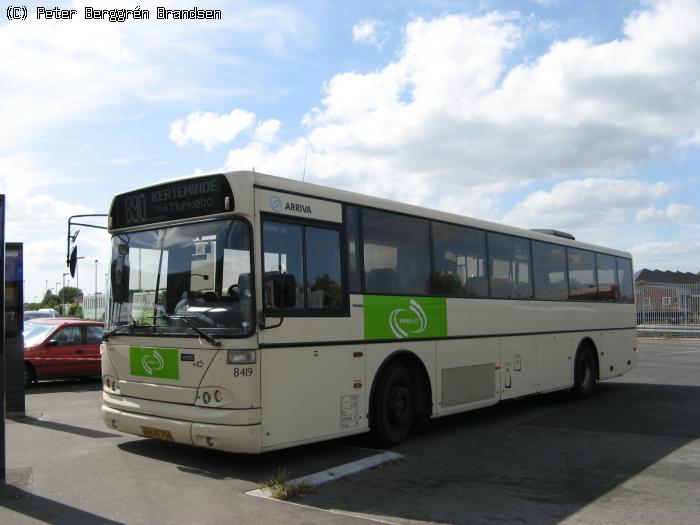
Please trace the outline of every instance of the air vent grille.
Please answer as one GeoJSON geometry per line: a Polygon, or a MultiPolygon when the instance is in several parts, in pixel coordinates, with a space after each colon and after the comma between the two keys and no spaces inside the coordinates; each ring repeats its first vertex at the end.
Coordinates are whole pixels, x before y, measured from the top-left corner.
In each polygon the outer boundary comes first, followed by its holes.
{"type": "Polygon", "coordinates": [[[441,369],[441,404],[442,408],[493,398],[495,394],[495,380],[494,363],[441,369]]]}

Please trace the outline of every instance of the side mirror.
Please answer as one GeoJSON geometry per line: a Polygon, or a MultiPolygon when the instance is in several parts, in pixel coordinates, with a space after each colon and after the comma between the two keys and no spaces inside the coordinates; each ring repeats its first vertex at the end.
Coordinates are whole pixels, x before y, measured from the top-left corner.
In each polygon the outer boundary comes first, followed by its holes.
{"type": "Polygon", "coordinates": [[[50,339],[46,344],[47,347],[53,347],[58,346],[58,341],[55,339],[50,339]]]}
{"type": "MultiPolygon", "coordinates": [[[[77,255],[77,246],[74,246],[71,252],[69,260],[69,269],[71,277],[71,279],[75,277],[77,261],[78,256],[77,255]]],[[[76,236],[77,238],[77,234],[76,232],[76,236]]]]}
{"type": "Polygon", "coordinates": [[[277,274],[268,277],[272,282],[273,307],[278,308],[292,308],[296,306],[296,282],[293,274],[277,274]]]}
{"type": "Polygon", "coordinates": [[[120,253],[115,261],[112,261],[111,266],[111,288],[113,300],[117,303],[125,303],[129,301],[129,278],[130,268],[125,254],[122,254],[122,246],[126,246],[128,254],[128,245],[120,245],[120,253]]]}

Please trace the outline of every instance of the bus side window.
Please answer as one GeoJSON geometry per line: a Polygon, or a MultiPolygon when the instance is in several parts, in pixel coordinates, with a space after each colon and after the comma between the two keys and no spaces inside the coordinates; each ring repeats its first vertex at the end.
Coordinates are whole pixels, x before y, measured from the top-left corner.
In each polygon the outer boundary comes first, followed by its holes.
{"type": "Polygon", "coordinates": [[[489,253],[489,273],[491,281],[491,297],[498,298],[529,298],[533,297],[530,275],[530,251],[529,240],[506,235],[489,232],[487,236],[489,253]]]}
{"type": "Polygon", "coordinates": [[[263,295],[264,307],[273,308],[279,306],[274,303],[272,276],[288,274],[294,276],[296,287],[297,300],[294,308],[304,308],[303,296],[304,292],[303,263],[302,236],[302,227],[298,225],[268,221],[264,221],[263,226],[263,249],[264,253],[263,270],[263,295]]]}
{"type": "Polygon", "coordinates": [[[267,221],[263,221],[263,228],[263,297],[264,307],[270,309],[279,308],[301,310],[342,310],[344,304],[342,284],[340,231],[336,228],[267,221]],[[289,293],[296,295],[289,299],[289,293]]]}
{"type": "Polygon", "coordinates": [[[532,242],[535,296],[537,299],[558,300],[566,300],[568,297],[568,287],[566,273],[566,251],[563,246],[537,241],[532,242]]]}
{"type": "Polygon", "coordinates": [[[624,258],[616,257],[616,263],[618,278],[618,282],[620,289],[620,293],[617,299],[618,301],[627,302],[633,302],[635,297],[634,294],[634,287],[632,275],[632,261],[624,258]]]}
{"type": "Polygon", "coordinates": [[[619,288],[617,282],[617,277],[615,257],[613,256],[597,253],[596,258],[598,289],[598,300],[609,301],[619,300],[619,288]]]}
{"type": "Polygon", "coordinates": [[[484,232],[466,227],[447,224],[432,221],[433,271],[431,278],[431,294],[465,297],[488,297],[488,285],[486,277],[486,236],[484,232]]]}
{"type": "Polygon", "coordinates": [[[597,284],[595,258],[595,254],[590,251],[572,248],[567,248],[569,277],[569,299],[580,300],[594,300],[597,296],[597,284]]]}
{"type": "Polygon", "coordinates": [[[340,235],[338,230],[306,226],[305,232],[307,299],[307,307],[311,309],[340,309],[343,303],[342,293],[340,243],[340,235]]]}
{"type": "Polygon", "coordinates": [[[429,228],[429,221],[389,212],[362,208],[363,254],[366,292],[373,293],[402,294],[424,294],[429,292],[431,262],[429,228]]]}

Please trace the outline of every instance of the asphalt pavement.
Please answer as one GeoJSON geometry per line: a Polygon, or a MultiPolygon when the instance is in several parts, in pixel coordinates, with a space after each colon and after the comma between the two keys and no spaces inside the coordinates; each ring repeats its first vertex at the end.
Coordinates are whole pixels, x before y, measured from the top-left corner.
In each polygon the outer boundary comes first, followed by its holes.
{"type": "Polygon", "coordinates": [[[574,402],[563,392],[512,401],[494,407],[437,420],[411,434],[405,443],[393,449],[405,458],[316,488],[315,492],[287,502],[252,497],[246,494],[281,473],[294,479],[376,454],[363,436],[252,456],[235,455],[124,435],[105,429],[99,416],[100,382],[46,382],[28,391],[27,418],[7,423],[8,486],[0,491],[0,523],[173,523],[335,523],[601,523],[700,524],[700,340],[640,340],[638,368],[618,380],[602,382],[593,398],[574,402]]]}

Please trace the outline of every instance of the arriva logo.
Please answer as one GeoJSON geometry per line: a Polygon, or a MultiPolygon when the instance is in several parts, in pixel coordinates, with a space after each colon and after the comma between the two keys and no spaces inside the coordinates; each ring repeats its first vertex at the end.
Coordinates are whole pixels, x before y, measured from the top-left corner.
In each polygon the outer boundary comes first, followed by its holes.
{"type": "Polygon", "coordinates": [[[399,308],[393,310],[389,316],[389,323],[392,333],[398,338],[405,338],[411,335],[417,335],[423,333],[428,327],[427,317],[422,307],[412,298],[409,303],[409,309],[399,308]]]}
{"type": "Polygon", "coordinates": [[[153,354],[147,354],[143,355],[141,360],[141,364],[143,368],[149,375],[153,375],[153,371],[158,372],[162,370],[165,366],[165,361],[161,355],[157,350],[153,350],[153,354]]]}
{"type": "Polygon", "coordinates": [[[282,209],[284,203],[283,202],[282,198],[276,195],[274,195],[270,197],[270,207],[273,211],[278,212],[282,209]]]}

